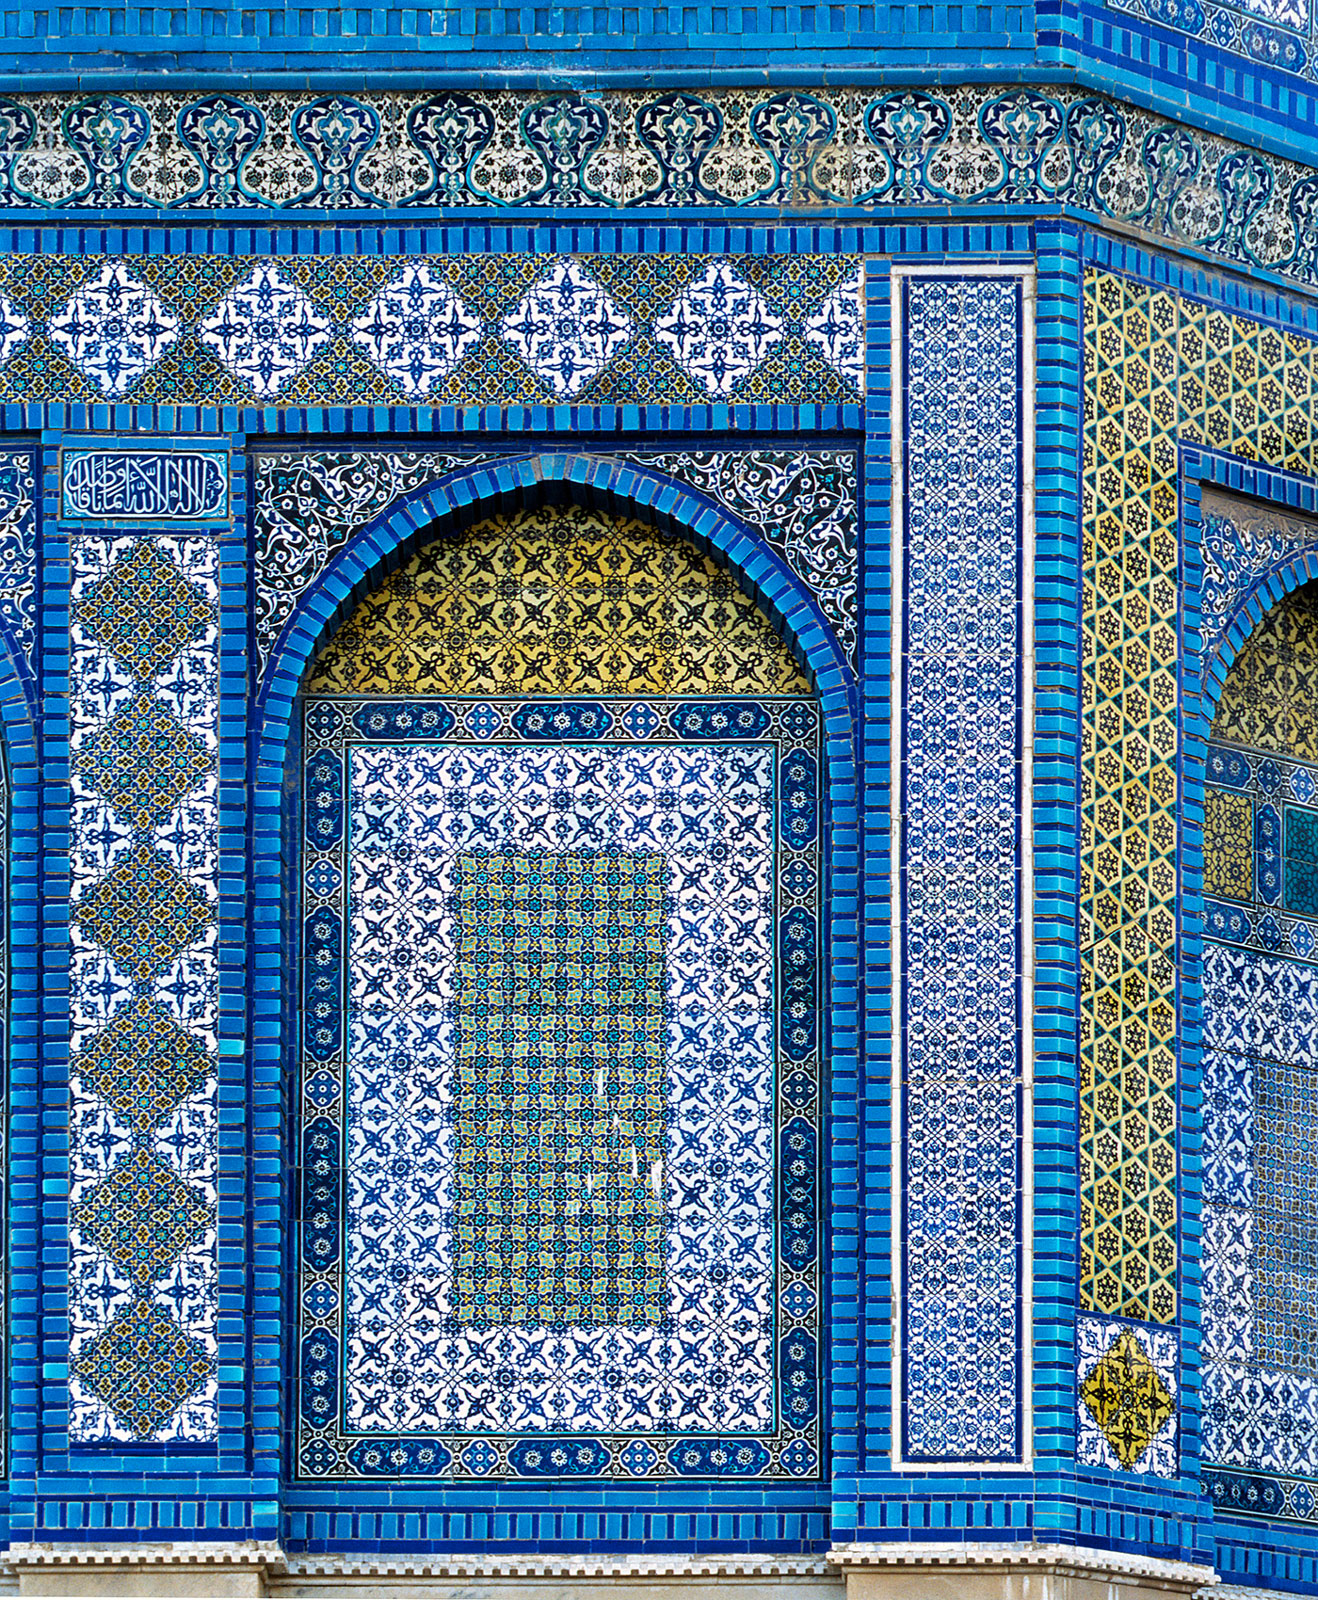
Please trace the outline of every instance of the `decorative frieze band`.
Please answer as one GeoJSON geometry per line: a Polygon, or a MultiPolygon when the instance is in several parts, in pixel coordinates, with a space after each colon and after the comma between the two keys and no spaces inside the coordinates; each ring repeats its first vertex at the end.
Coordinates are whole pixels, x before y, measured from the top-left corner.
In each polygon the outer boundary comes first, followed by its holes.
{"type": "Polygon", "coordinates": [[[1065,205],[1134,225],[1243,266],[1260,265],[1308,284],[1318,282],[1318,171],[1181,126],[1105,97],[1051,88],[965,85],[933,93],[917,88],[669,91],[368,93],[358,96],[271,91],[241,95],[151,91],[130,95],[31,94],[0,99],[0,205],[19,210],[333,211],[468,207],[586,209],[897,207],[937,205],[1065,205]]]}
{"type": "MultiPolygon", "coordinates": [[[[167,404],[367,405],[758,404],[835,404],[858,400],[864,375],[859,262],[854,255],[715,256],[668,253],[544,257],[522,252],[444,256],[0,255],[0,402],[131,400],[167,404]]],[[[90,493],[79,477],[74,498],[90,493]]],[[[158,484],[154,498],[176,492],[158,484]]]]}

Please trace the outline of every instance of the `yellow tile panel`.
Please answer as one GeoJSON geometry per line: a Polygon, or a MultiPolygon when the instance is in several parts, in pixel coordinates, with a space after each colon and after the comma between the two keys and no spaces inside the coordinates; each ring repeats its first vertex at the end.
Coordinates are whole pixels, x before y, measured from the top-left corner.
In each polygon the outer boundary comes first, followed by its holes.
{"type": "MultiPolygon", "coordinates": [[[[1086,1310],[1167,1323],[1177,1316],[1176,1073],[1177,1014],[1176,923],[1178,892],[1179,444],[1198,444],[1262,464],[1312,475],[1318,463],[1313,413],[1317,381],[1314,342],[1097,269],[1086,274],[1083,472],[1083,636],[1081,828],[1081,1061],[1080,1065],[1081,1303],[1086,1310]]],[[[1249,646],[1218,716],[1215,736],[1318,761],[1318,643],[1283,604],[1271,629],[1249,646]],[[1251,676],[1266,676],[1286,715],[1261,718],[1251,676]]],[[[1250,890],[1250,820],[1233,796],[1209,794],[1207,830],[1218,843],[1207,892],[1245,898],[1250,890]]]]}
{"type": "Polygon", "coordinates": [[[573,505],[497,516],[458,537],[433,541],[359,605],[313,666],[307,687],[317,693],[631,694],[640,693],[809,693],[809,681],[772,625],[734,576],[688,543],[632,522],[573,505]]]}
{"type": "Polygon", "coordinates": [[[1252,803],[1248,796],[1230,791],[1210,789],[1206,791],[1203,838],[1204,860],[1204,894],[1240,900],[1250,900],[1253,895],[1253,824],[1252,803]]]}

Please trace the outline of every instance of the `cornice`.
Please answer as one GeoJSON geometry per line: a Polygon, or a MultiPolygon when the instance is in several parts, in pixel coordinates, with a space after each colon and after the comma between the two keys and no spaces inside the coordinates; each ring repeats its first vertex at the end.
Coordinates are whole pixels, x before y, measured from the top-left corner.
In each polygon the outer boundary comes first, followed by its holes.
{"type": "Polygon", "coordinates": [[[1216,1600],[1251,1600],[1258,1591],[1219,1586],[1212,1567],[1064,1544],[849,1543],[835,1545],[824,1554],[796,1556],[729,1554],[658,1556],[635,1553],[612,1556],[551,1555],[527,1553],[348,1556],[288,1554],[276,1543],[253,1541],[180,1541],[171,1543],[33,1543],[12,1545],[0,1565],[0,1577],[43,1569],[184,1568],[192,1572],[240,1569],[259,1573],[274,1587],[398,1580],[408,1583],[585,1580],[604,1583],[644,1579],[666,1583],[769,1580],[780,1584],[821,1583],[863,1571],[942,1571],[968,1573],[1042,1573],[1062,1577],[1126,1580],[1171,1593],[1211,1595],[1216,1600]]]}

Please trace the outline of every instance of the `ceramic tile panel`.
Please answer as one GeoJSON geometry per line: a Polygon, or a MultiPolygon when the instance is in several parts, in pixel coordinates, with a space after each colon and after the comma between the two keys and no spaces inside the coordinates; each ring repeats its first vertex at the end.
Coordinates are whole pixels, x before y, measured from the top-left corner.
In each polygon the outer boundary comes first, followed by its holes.
{"type": "Polygon", "coordinates": [[[1315,832],[1318,828],[1318,790],[1312,765],[1267,751],[1286,744],[1287,724],[1297,739],[1309,738],[1309,714],[1294,692],[1295,668],[1291,665],[1276,685],[1276,723],[1269,729],[1253,700],[1268,693],[1265,683],[1251,682],[1258,656],[1252,651],[1237,658],[1240,680],[1233,671],[1221,709],[1221,728],[1247,726],[1259,735],[1266,748],[1252,750],[1216,742],[1209,747],[1206,766],[1204,842],[1204,929],[1215,942],[1309,960],[1318,949],[1318,904],[1315,887],[1315,832]]]}
{"type": "Polygon", "coordinates": [[[641,523],[606,517],[572,504],[492,518],[459,538],[433,541],[364,600],[317,660],[306,683],[310,692],[368,694],[393,692],[495,694],[621,693],[762,694],[809,692],[806,676],[754,600],[731,574],[682,538],[658,534],[641,523]]]}
{"type": "Polygon", "coordinates": [[[217,816],[218,556],[211,536],[83,537],[72,539],[71,640],[71,776],[70,1257],[70,1436],[77,1443],[201,1442],[214,1439],[217,1425],[217,816]]]}
{"type": "Polygon", "coordinates": [[[836,307],[859,297],[859,268],[855,256],[654,254],[539,257],[526,254],[288,256],[161,255],[68,257],[0,254],[0,314],[7,305],[14,331],[0,345],[0,401],[132,400],[177,405],[257,401],[277,405],[660,403],[827,403],[859,398],[862,334],[858,312],[840,323],[836,307]]]}
{"type": "Polygon", "coordinates": [[[1206,794],[1214,809],[1244,808],[1244,828],[1204,827],[1205,894],[1216,887],[1222,899],[1206,898],[1204,962],[1205,1126],[1203,1309],[1203,1439],[1209,1486],[1220,1504],[1237,1504],[1242,1495],[1277,1516],[1307,1520],[1318,1488],[1318,1265],[1314,1159],[1318,1138],[1314,1090],[1318,1077],[1318,982],[1313,921],[1290,913],[1296,905],[1307,913],[1317,871],[1313,842],[1318,775],[1312,749],[1313,676],[1308,667],[1308,637],[1318,624],[1311,586],[1292,592],[1271,608],[1238,652],[1222,689],[1208,753],[1206,794]]]}
{"type": "Polygon", "coordinates": [[[904,444],[901,638],[893,649],[903,659],[901,772],[902,1174],[901,1454],[907,1461],[1012,1460],[1022,1454],[1022,936],[1021,917],[1022,547],[1025,515],[1023,289],[1022,278],[947,276],[901,279],[904,444]]]}
{"type": "Polygon", "coordinates": [[[691,548],[619,519],[558,508],[506,517],[429,548],[361,603],[319,659],[305,699],[302,875],[301,1199],[297,1473],[306,1480],[450,1479],[809,1480],[822,1470],[819,1211],[820,719],[798,667],[739,589],[691,548]],[[646,587],[644,639],[632,597],[646,587]],[[485,603],[488,628],[466,611],[485,603]]]}
{"type": "MultiPolygon", "coordinates": [[[[1314,52],[1318,39],[1318,23],[1311,0],[1229,0],[1225,3],[1201,2],[1173,9],[1158,4],[1156,0],[1106,0],[1114,10],[1154,21],[1252,62],[1312,80],[1315,75],[1314,52]]],[[[1255,178],[1248,172],[1235,181],[1243,188],[1255,178]]]]}
{"type": "MultiPolygon", "coordinates": [[[[0,184],[10,208],[31,214],[153,208],[186,220],[209,213],[421,212],[450,206],[496,212],[515,207],[582,212],[627,209],[648,222],[658,213],[721,207],[768,223],[780,208],[1064,205],[1138,226],[1230,261],[1315,282],[1318,181],[1311,166],[1275,155],[1262,123],[1240,116],[1235,137],[1218,137],[1086,88],[1037,83],[971,82],[870,88],[824,81],[788,88],[611,89],[603,94],[527,89],[333,93],[283,89],[209,93],[154,89],[114,94],[37,92],[5,96],[0,147],[0,184]]],[[[409,385],[430,383],[476,334],[472,304],[424,275],[385,287],[362,314],[362,338],[409,385]],[[404,318],[430,327],[426,354],[398,332],[404,318]]],[[[1118,0],[1121,9],[1225,42],[1273,69],[1315,76],[1306,0],[1195,0],[1172,13],[1158,0],[1118,0]],[[1305,16],[1302,30],[1275,18],[1305,16]]],[[[856,317],[854,297],[843,289],[818,304],[808,327],[812,344],[831,355],[856,317]]],[[[0,303],[0,346],[25,334],[29,313],[21,299],[0,303]]]]}
{"type": "Polygon", "coordinates": [[[1201,646],[1206,658],[1218,649],[1238,608],[1258,582],[1274,569],[1318,545],[1318,522],[1274,506],[1262,506],[1206,485],[1201,494],[1203,577],[1200,597],[1201,646]]]}
{"type": "Polygon", "coordinates": [[[1172,1323],[1177,1314],[1176,973],[1178,689],[1178,449],[1181,309],[1176,294],[1091,272],[1086,283],[1085,426],[1083,469],[1084,562],[1081,805],[1081,1125],[1081,1309],[1153,1323],[1172,1323]]]}
{"type": "Polygon", "coordinates": [[[1081,1315],[1077,1322],[1077,1363],[1078,1425],[1076,1457],[1082,1464],[1170,1479],[1178,1476],[1179,1340],[1176,1332],[1081,1315]]]}
{"type": "Polygon", "coordinates": [[[34,461],[30,451],[0,451],[0,614],[8,625],[15,646],[29,675],[36,678],[36,611],[36,506],[38,494],[34,461]]]}
{"type": "MultiPolygon", "coordinates": [[[[254,536],[257,654],[262,667],[300,600],[344,544],[397,502],[456,473],[466,474],[514,455],[377,450],[282,452],[256,455],[254,536]]],[[[622,451],[595,459],[627,461],[694,489],[755,530],[810,589],[853,670],[856,666],[859,511],[858,458],[854,449],[796,449],[788,450],[667,451],[622,451]]]]}

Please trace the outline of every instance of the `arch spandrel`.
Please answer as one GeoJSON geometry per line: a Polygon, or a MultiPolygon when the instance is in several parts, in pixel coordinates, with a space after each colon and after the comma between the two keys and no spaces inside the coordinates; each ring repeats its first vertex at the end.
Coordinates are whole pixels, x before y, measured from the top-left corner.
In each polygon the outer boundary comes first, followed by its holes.
{"type": "Polygon", "coordinates": [[[313,665],[306,686],[308,693],[525,694],[810,694],[810,681],[770,622],[736,577],[686,540],[624,517],[574,505],[550,506],[492,517],[458,536],[433,541],[359,604],[313,665]]]}

